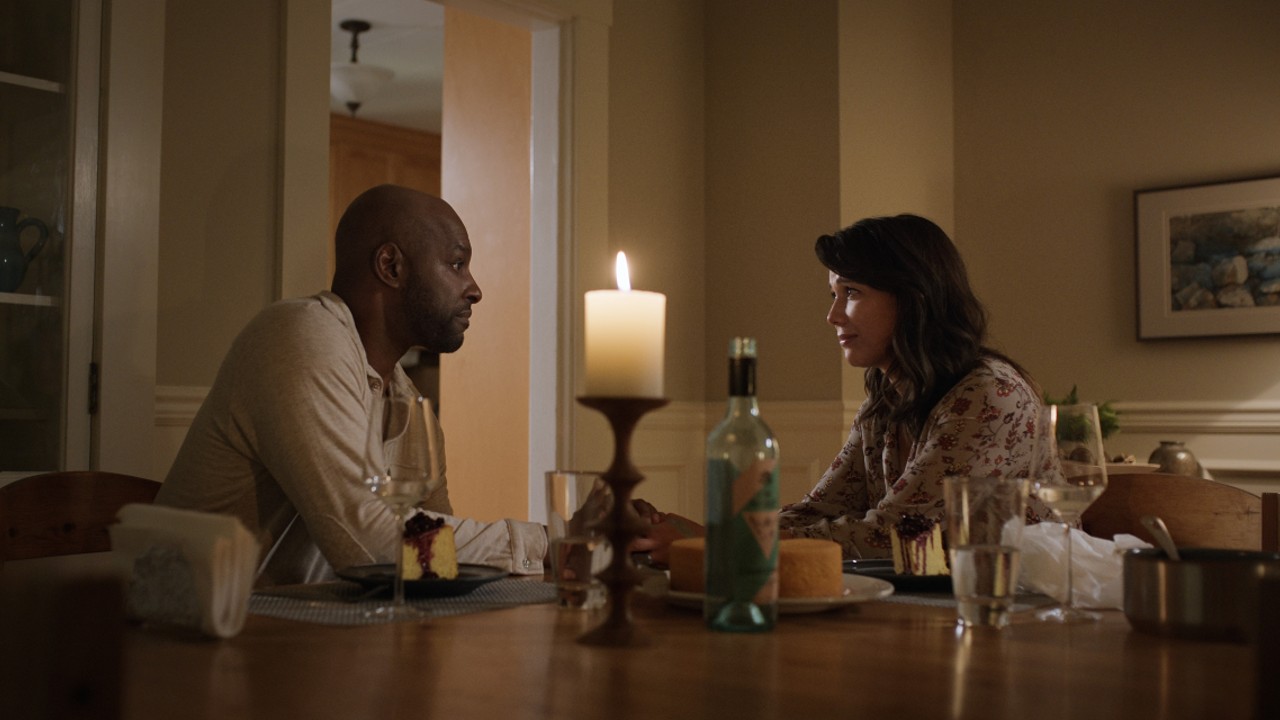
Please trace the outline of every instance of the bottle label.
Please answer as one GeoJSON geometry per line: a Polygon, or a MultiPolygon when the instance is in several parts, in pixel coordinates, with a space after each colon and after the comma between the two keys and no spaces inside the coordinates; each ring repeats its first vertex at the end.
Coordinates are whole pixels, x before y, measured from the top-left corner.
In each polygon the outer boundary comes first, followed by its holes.
{"type": "Polygon", "coordinates": [[[722,489],[719,500],[728,507],[717,508],[722,519],[718,527],[708,526],[708,595],[732,602],[748,601],[769,606],[777,601],[778,488],[775,458],[756,460],[742,472],[735,475],[735,468],[726,460],[711,460],[708,467],[708,482],[722,489]]]}

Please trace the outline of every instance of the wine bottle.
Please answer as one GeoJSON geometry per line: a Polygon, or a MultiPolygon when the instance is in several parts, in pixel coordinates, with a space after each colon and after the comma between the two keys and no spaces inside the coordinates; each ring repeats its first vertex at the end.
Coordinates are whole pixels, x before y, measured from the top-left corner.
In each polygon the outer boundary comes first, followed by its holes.
{"type": "Polygon", "coordinates": [[[772,630],[777,618],[778,488],[778,444],[771,430],[761,418],[755,395],[756,343],[753,338],[737,337],[729,344],[729,397],[726,415],[710,434],[707,443],[707,503],[704,620],[713,631],[758,632],[772,630]]]}

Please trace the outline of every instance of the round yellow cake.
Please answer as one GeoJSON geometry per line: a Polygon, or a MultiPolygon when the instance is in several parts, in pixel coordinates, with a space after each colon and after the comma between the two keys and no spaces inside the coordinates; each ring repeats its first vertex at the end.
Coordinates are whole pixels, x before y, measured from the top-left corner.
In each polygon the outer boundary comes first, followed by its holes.
{"type": "MultiPolygon", "coordinates": [[[[839,545],[833,541],[806,538],[780,540],[778,565],[779,585],[779,598],[840,597],[843,593],[842,554],[839,545]]],[[[680,592],[705,593],[704,557],[705,553],[705,539],[700,537],[676,540],[670,544],[668,561],[671,590],[680,592]]]]}
{"type": "Polygon", "coordinates": [[[779,598],[840,597],[844,592],[841,548],[835,541],[807,538],[782,539],[779,544],[779,598]]]}

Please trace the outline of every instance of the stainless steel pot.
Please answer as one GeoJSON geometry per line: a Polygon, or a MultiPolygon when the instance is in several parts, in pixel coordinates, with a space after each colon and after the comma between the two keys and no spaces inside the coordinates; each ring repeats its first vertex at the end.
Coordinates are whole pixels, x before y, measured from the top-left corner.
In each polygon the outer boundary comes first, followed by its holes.
{"type": "Polygon", "coordinates": [[[1193,549],[1180,549],[1181,561],[1174,561],[1159,549],[1138,549],[1130,551],[1123,556],[1124,582],[1124,613],[1134,629],[1152,634],[1200,639],[1247,641],[1256,635],[1259,621],[1259,582],[1264,577],[1280,578],[1280,554],[1222,549],[1193,549]]]}

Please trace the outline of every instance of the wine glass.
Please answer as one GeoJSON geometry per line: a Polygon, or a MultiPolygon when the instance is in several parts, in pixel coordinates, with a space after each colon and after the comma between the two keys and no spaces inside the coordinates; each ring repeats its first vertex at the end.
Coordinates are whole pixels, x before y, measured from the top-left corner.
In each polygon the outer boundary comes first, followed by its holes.
{"type": "Polygon", "coordinates": [[[1066,572],[1066,601],[1060,605],[1041,611],[1037,616],[1040,620],[1064,623],[1097,621],[1100,615],[1076,607],[1074,602],[1071,527],[1078,524],[1085,509],[1105,490],[1107,482],[1106,461],[1101,438],[1099,418],[1096,405],[1083,403],[1067,405],[1047,405],[1042,408],[1037,422],[1033,463],[1033,486],[1036,496],[1052,510],[1063,526],[1066,572]]]}
{"type": "Polygon", "coordinates": [[[434,414],[427,399],[419,397],[406,405],[391,405],[388,421],[390,427],[397,428],[403,423],[404,427],[394,444],[394,450],[390,457],[386,456],[382,418],[376,416],[370,425],[370,473],[364,480],[365,486],[389,508],[396,520],[395,544],[393,550],[395,561],[392,604],[370,610],[367,615],[381,619],[396,621],[425,619],[430,614],[405,603],[403,534],[406,520],[412,510],[428,496],[436,483],[436,441],[434,429],[434,414]]]}

